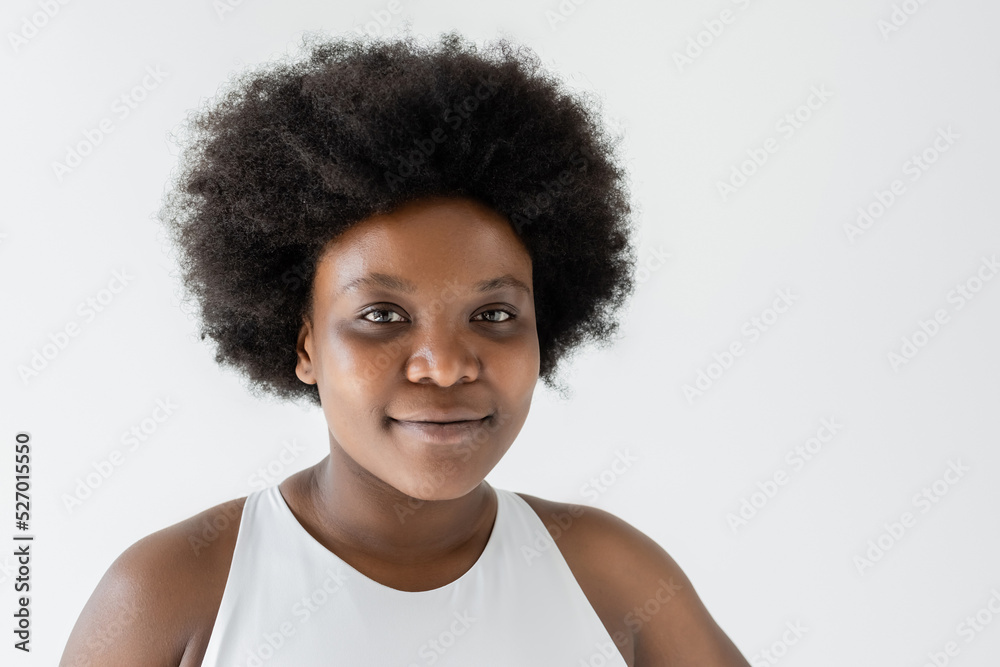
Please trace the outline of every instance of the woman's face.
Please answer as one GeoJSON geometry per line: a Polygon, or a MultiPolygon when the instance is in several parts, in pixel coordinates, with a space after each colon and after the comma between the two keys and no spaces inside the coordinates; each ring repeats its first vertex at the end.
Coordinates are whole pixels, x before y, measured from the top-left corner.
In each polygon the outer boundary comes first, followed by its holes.
{"type": "Polygon", "coordinates": [[[296,374],[304,383],[316,383],[333,442],[365,470],[406,495],[427,501],[458,498],[475,489],[508,450],[526,419],[539,372],[539,353],[532,288],[532,268],[529,254],[505,218],[477,201],[460,198],[430,198],[408,203],[390,214],[373,216],[347,230],[328,245],[314,276],[311,318],[306,320],[299,334],[296,374]]]}

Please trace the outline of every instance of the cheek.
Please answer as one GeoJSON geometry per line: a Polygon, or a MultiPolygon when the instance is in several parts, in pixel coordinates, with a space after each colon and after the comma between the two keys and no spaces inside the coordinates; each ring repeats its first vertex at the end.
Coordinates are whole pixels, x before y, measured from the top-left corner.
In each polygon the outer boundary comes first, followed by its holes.
{"type": "Polygon", "coordinates": [[[321,396],[325,416],[330,431],[341,446],[360,459],[364,459],[364,453],[355,449],[351,443],[370,442],[374,431],[382,431],[381,418],[384,414],[385,398],[388,392],[385,371],[379,369],[376,359],[379,353],[379,346],[353,339],[349,336],[330,336],[324,343],[321,396]]]}
{"type": "Polygon", "coordinates": [[[517,433],[523,423],[532,400],[533,393],[537,385],[540,361],[537,338],[526,340],[515,346],[507,346],[493,355],[492,369],[490,383],[499,394],[498,399],[509,419],[502,427],[502,432],[508,435],[517,433]]]}
{"type": "Polygon", "coordinates": [[[325,340],[323,358],[329,368],[324,367],[324,373],[329,381],[338,382],[375,380],[381,372],[385,370],[393,358],[392,353],[394,348],[385,341],[380,341],[347,332],[335,332],[325,340]]]}
{"type": "Polygon", "coordinates": [[[383,421],[394,392],[399,390],[398,368],[402,361],[401,345],[386,338],[348,334],[330,336],[325,342],[324,364],[322,371],[321,399],[329,411],[326,416],[329,424],[337,424],[337,431],[357,437],[371,438],[371,428],[384,433],[389,427],[383,421]]]}
{"type": "Polygon", "coordinates": [[[407,352],[401,343],[391,338],[366,338],[362,340],[345,340],[342,356],[343,363],[341,370],[345,378],[349,378],[352,385],[351,390],[357,394],[366,396],[370,402],[377,403],[399,389],[401,375],[407,352]]]}
{"type": "Polygon", "coordinates": [[[523,388],[527,386],[534,386],[538,376],[540,365],[540,356],[537,335],[522,337],[516,346],[507,346],[497,354],[500,361],[497,374],[502,376],[507,386],[523,388]]]}

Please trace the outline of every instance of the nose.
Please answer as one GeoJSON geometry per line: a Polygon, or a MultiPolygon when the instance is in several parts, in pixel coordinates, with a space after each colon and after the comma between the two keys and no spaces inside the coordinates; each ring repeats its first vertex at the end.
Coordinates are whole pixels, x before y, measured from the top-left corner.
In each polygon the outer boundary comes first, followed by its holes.
{"type": "Polygon", "coordinates": [[[442,386],[450,386],[457,383],[471,382],[477,379],[481,364],[479,357],[471,341],[471,335],[458,329],[453,322],[440,319],[433,323],[428,322],[421,332],[414,337],[412,350],[407,362],[405,371],[408,379],[412,382],[425,384],[432,383],[442,386]]]}

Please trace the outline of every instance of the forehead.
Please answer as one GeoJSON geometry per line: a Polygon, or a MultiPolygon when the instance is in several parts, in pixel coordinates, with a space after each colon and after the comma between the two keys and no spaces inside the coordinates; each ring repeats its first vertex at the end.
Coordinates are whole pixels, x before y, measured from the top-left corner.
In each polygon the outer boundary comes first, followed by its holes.
{"type": "MultiPolygon", "coordinates": [[[[373,216],[356,224],[326,245],[316,273],[317,293],[330,297],[338,296],[346,287],[377,286],[392,288],[385,280],[372,282],[364,279],[372,274],[386,274],[398,276],[418,287],[439,287],[444,284],[465,284],[471,289],[485,278],[511,273],[531,286],[531,259],[523,243],[503,215],[474,200],[455,198],[430,198],[409,203],[389,213],[373,216]]],[[[407,291],[404,285],[395,285],[401,291],[407,291]]]]}

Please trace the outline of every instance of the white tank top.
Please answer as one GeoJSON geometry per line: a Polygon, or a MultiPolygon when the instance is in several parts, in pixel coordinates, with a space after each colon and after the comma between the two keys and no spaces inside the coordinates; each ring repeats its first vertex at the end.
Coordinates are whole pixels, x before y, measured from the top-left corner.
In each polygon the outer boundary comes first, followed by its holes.
{"type": "Polygon", "coordinates": [[[291,513],[276,484],[247,495],[227,582],[202,667],[307,667],[318,666],[377,667],[626,667],[625,661],[537,513],[517,494],[494,487],[498,504],[494,525],[484,551],[474,565],[458,579],[434,590],[410,592],[389,588],[363,575],[313,538],[291,513]]]}

